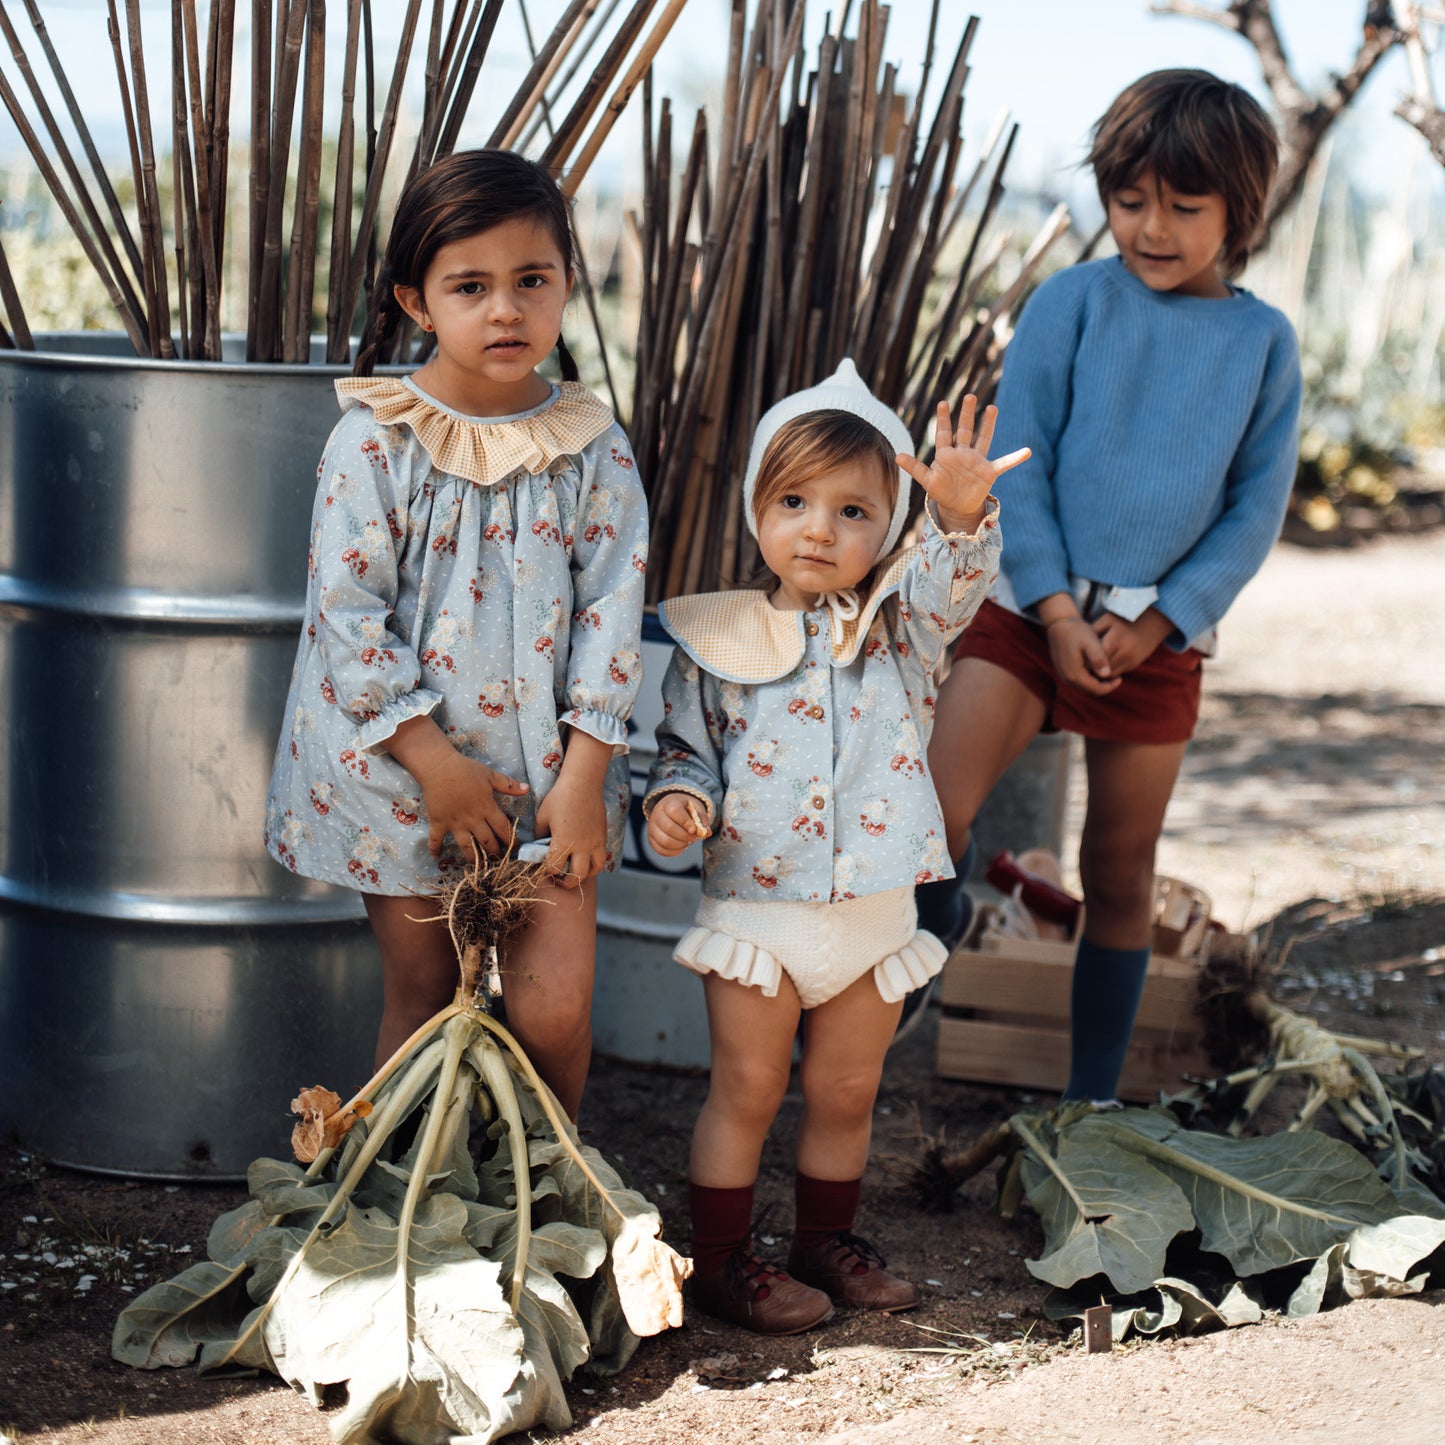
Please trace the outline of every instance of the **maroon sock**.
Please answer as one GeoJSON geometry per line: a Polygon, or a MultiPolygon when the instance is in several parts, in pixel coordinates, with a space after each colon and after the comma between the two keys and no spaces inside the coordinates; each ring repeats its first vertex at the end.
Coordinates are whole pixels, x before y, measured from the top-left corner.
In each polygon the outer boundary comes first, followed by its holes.
{"type": "Polygon", "coordinates": [[[713,1188],[694,1184],[690,1185],[691,1243],[695,1272],[700,1275],[714,1274],[722,1270],[729,1258],[748,1238],[751,1228],[754,1194],[754,1185],[737,1188],[713,1188]]]}
{"type": "Polygon", "coordinates": [[[820,1180],[799,1172],[795,1176],[796,1222],[795,1241],[800,1248],[806,1248],[830,1236],[851,1232],[861,1193],[861,1178],[844,1181],[820,1180]]]}

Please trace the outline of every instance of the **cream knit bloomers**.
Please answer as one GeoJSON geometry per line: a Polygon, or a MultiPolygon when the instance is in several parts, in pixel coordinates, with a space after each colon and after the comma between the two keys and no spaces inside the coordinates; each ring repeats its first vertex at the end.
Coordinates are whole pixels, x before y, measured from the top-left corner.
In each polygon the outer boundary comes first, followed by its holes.
{"type": "Polygon", "coordinates": [[[948,953],[931,933],[918,929],[913,887],[905,887],[837,902],[751,901],[703,898],[694,922],[675,947],[673,959],[699,974],[712,973],[761,990],[765,997],[777,996],[781,974],[786,972],[806,1010],[829,1001],[870,970],[883,1001],[894,1003],[938,974],[948,953]]]}

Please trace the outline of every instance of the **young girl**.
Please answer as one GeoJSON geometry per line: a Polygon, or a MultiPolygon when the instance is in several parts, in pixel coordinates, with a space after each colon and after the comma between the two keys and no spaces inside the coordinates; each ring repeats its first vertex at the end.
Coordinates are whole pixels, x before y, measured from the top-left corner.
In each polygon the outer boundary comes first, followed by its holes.
{"type": "Polygon", "coordinates": [[[886,1272],[878,1252],[852,1233],[883,1060],[906,993],[939,972],[945,950],[916,926],[913,885],[949,872],[939,811],[924,759],[933,706],[933,669],[981,600],[996,570],[1000,538],[990,488],[997,476],[1029,453],[987,461],[995,414],[989,407],[974,441],[974,398],[964,401],[955,438],[947,406],[940,404],[933,466],[912,458],[909,433],[845,362],[829,381],[781,401],[763,417],[753,443],[744,484],[744,516],[776,581],[771,589],[677,599],[666,604],[661,619],[677,646],[663,685],[665,713],[644,805],[652,846],[666,857],[705,837],[702,905],[674,957],[703,976],[712,1047],[710,1092],[694,1131],[690,1162],[694,1300],[711,1313],[765,1334],[795,1333],[825,1320],[836,1302],[888,1311],[917,1305],[918,1289],[886,1272]],[[797,1141],[796,1234],[786,1273],[758,1259],[748,1237],[762,1145],[788,1085],[800,1012],[807,1012],[801,1068],[804,1114],[797,1141]],[[908,510],[908,477],[928,492],[929,520],[924,543],[878,566],[895,545],[908,510]]]}
{"type": "Polygon", "coordinates": [[[322,457],[311,533],[307,611],[268,801],[266,844],[276,859],[301,874],[360,890],[381,951],[384,1003],[376,1057],[384,1059],[453,995],[458,975],[452,944],[425,891],[512,840],[550,839],[551,884],[502,981],[509,1025],[574,1118],[589,1064],[597,875],[618,859],[629,791],[624,724],[638,685],[647,514],[626,439],[606,407],[580,385],[559,331],[575,273],[568,207],[550,176],[535,164],[507,151],[473,151],[445,158],[415,178],[400,199],[354,377],[336,384],[343,412],[322,457]],[[375,354],[409,321],[436,338],[432,358],[408,379],[371,377],[375,354]],[[556,348],[565,380],[557,386],[536,370],[556,348]]]}
{"type": "Polygon", "coordinates": [[[1073,731],[1084,737],[1088,800],[1079,856],[1087,919],[1074,970],[1072,1052],[1066,1097],[1110,1101],[1123,1063],[1149,959],[1155,850],[1165,811],[1199,708],[1202,657],[1212,651],[1215,625],[1266,556],[1278,533],[1295,469],[1301,376],[1295,337],[1285,316],[1229,282],[1245,265],[1274,172],[1278,143],[1266,115],[1246,91],[1199,70],[1147,74],[1120,95],[1096,126],[1090,158],[1118,254],[1050,277],[1030,299],[1008,349],[999,396],[1002,442],[1027,435],[1035,455],[1011,483],[1009,541],[997,587],[964,638],[940,697],[931,757],[954,858],[965,856],[974,814],[1000,775],[1040,729],[1073,731]]]}

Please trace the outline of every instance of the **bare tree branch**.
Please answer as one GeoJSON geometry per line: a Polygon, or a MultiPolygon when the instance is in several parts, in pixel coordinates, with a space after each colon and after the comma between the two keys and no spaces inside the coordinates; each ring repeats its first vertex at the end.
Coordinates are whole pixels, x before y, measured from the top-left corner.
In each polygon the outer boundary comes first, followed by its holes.
{"type": "Polygon", "coordinates": [[[1416,129],[1428,142],[1432,156],[1441,164],[1445,166],[1445,117],[1436,98],[1429,68],[1429,54],[1424,42],[1421,27],[1422,21],[1434,22],[1437,18],[1429,8],[1418,5],[1404,5],[1398,22],[1409,63],[1412,93],[1401,100],[1395,109],[1395,113],[1416,129]]]}
{"type": "Polygon", "coordinates": [[[1223,9],[1187,0],[1158,0],[1150,6],[1154,13],[1180,15],[1214,23],[1241,35],[1256,50],[1262,75],[1279,112],[1282,146],[1279,170],[1266,209],[1263,231],[1266,236],[1281,214],[1295,202],[1312,161],[1330,127],[1346,109],[1383,56],[1401,41],[1403,33],[1394,25],[1365,27],[1352,62],[1346,72],[1334,75],[1320,94],[1311,94],[1296,78],[1267,0],[1231,0],[1223,9]]]}

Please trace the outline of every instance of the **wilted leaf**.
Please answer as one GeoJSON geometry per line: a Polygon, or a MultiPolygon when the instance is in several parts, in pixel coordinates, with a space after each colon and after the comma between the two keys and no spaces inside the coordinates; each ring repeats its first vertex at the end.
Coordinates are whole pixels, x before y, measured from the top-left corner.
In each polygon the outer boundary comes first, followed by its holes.
{"type": "Polygon", "coordinates": [[[680,1327],[683,1321],[682,1283],[692,1272],[692,1261],[681,1257],[659,1238],[660,1222],[653,1210],[650,1216],[630,1216],[614,1238],[611,1255],[612,1267],[622,1310],[632,1331],[643,1338],[657,1334],[668,1328],[680,1327]]]}
{"type": "Polygon", "coordinates": [[[1404,1216],[1390,1219],[1380,1224],[1359,1227],[1346,1242],[1345,1258],[1348,1265],[1358,1270],[1405,1280],[1413,1268],[1425,1260],[1445,1243],[1445,1220],[1416,1216],[1404,1216]]]}
{"type": "Polygon", "coordinates": [[[312,1163],[324,1149],[335,1148],[354,1123],[370,1114],[372,1105],[363,1100],[350,1109],[342,1111],[342,1101],[335,1092],[318,1085],[302,1089],[291,1103],[291,1110],[302,1117],[292,1130],[292,1149],[297,1159],[304,1163],[312,1163]]]}
{"type": "MultiPolygon", "coordinates": [[[[333,1428],[339,1441],[393,1438],[415,1445],[459,1435],[491,1439],[537,1421],[514,1419],[505,1403],[525,1356],[523,1332],[508,1307],[496,1263],[481,1259],[464,1238],[465,1208],[451,1196],[436,1196],[420,1205],[406,1247],[405,1268],[399,1268],[402,1244],[396,1223],[379,1211],[348,1209],[341,1223],[307,1249],[299,1269],[277,1301],[265,1326],[279,1375],[311,1393],[330,1384],[347,1383],[349,1397],[333,1428]]],[[[571,1422],[560,1396],[546,1421],[571,1422]]]]}

